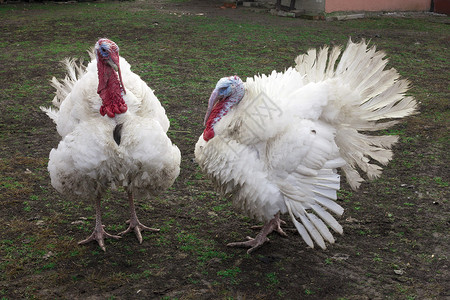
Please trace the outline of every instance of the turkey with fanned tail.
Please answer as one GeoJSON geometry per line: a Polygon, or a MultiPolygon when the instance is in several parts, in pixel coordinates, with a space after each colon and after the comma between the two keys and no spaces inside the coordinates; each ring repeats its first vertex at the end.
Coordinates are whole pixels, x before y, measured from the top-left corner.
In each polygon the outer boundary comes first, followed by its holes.
{"type": "Polygon", "coordinates": [[[170,187],[179,174],[181,157],[179,149],[171,142],[167,135],[169,121],[163,108],[153,92],[141,78],[130,70],[130,66],[125,59],[119,56],[119,48],[113,41],[106,39],[99,39],[91,55],[92,60],[86,67],[69,58],[64,61],[68,74],[64,80],[52,79],[52,84],[56,89],[56,95],[53,101],[54,108],[41,108],[56,124],[57,130],[62,139],[57,147],[51,150],[48,167],[53,187],[59,192],[66,196],[91,199],[95,202],[96,216],[95,226],[92,235],[78,244],[83,244],[95,240],[104,251],[105,249],[104,237],[119,238],[120,236],[107,233],[101,219],[100,201],[107,189],[122,186],[127,193],[131,215],[128,229],[118,235],[133,231],[142,244],[141,230],[159,231],[141,224],[136,215],[134,197],[147,197],[170,187]]]}
{"type": "Polygon", "coordinates": [[[254,238],[247,237],[248,241],[232,243],[228,246],[249,247],[249,254],[267,241],[267,235],[274,230],[282,235],[286,235],[281,226],[280,214],[288,214],[299,233],[308,246],[313,247],[315,243],[325,250],[327,242],[334,244],[335,240],[329,228],[342,235],[343,229],[331,213],[340,216],[344,210],[336,201],[341,181],[336,169],[341,169],[352,188],[357,189],[363,180],[357,169],[364,172],[369,179],[379,177],[382,168],[375,161],[385,166],[392,157],[391,147],[398,139],[394,135],[371,135],[367,133],[389,128],[397,122],[393,120],[414,114],[417,105],[415,99],[404,95],[408,88],[408,81],[401,79],[394,69],[384,70],[387,63],[384,53],[368,46],[365,42],[354,43],[350,40],[342,54],[340,47],[312,50],[296,58],[296,67],[288,69],[284,72],[273,72],[269,75],[259,75],[247,79],[245,84],[237,75],[220,79],[210,97],[204,123],[205,128],[195,147],[195,157],[202,170],[210,176],[221,193],[231,195],[234,207],[250,217],[265,223],[260,233],[254,238]]]}

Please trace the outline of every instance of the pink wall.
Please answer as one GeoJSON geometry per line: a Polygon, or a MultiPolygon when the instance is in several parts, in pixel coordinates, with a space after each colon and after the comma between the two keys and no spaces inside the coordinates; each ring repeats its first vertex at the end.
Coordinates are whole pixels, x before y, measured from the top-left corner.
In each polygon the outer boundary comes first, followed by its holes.
{"type": "Polygon", "coordinates": [[[325,0],[325,12],[329,13],[337,11],[430,11],[431,0],[325,0]]]}

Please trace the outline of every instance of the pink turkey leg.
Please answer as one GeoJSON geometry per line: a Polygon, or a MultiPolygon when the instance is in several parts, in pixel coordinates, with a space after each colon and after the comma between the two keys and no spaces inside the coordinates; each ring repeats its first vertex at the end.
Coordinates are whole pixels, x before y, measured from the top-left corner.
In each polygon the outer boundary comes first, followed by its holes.
{"type": "Polygon", "coordinates": [[[101,210],[100,206],[101,196],[97,196],[95,203],[96,215],[96,222],[93,233],[86,239],[79,242],[78,241],[79,246],[81,244],[85,244],[92,241],[96,240],[103,251],[106,251],[104,240],[104,238],[112,238],[117,239],[121,238],[120,236],[112,235],[108,233],[104,230],[105,225],[102,225],[101,216],[101,210]]]}
{"type": "Polygon", "coordinates": [[[131,217],[130,218],[127,222],[129,225],[128,229],[120,233],[119,234],[119,235],[123,235],[131,231],[132,230],[134,231],[138,239],[139,243],[142,243],[143,239],[141,233],[141,231],[148,230],[148,231],[157,232],[160,230],[159,229],[151,228],[144,225],[140,223],[137,217],[132,193],[128,191],[128,198],[129,200],[131,217]]]}

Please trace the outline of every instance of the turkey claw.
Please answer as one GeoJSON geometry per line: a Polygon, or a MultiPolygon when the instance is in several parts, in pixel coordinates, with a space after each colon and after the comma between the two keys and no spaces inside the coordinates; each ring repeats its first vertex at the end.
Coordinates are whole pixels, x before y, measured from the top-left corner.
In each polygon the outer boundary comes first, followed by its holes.
{"type": "Polygon", "coordinates": [[[250,247],[246,254],[249,254],[257,249],[263,245],[264,243],[269,241],[267,235],[274,231],[275,231],[282,236],[288,236],[281,228],[281,224],[285,224],[285,222],[280,219],[279,213],[277,213],[272,220],[264,224],[261,228],[261,230],[255,238],[247,237],[247,241],[241,242],[236,242],[227,244],[227,246],[234,247],[250,247]]]}
{"type": "Polygon", "coordinates": [[[100,230],[97,226],[91,235],[87,238],[83,240],[78,242],[78,245],[85,244],[92,241],[97,241],[101,249],[106,252],[106,249],[104,241],[105,238],[110,238],[119,239],[122,237],[115,235],[114,235],[107,233],[104,229],[105,225],[101,225],[100,230]]]}
{"type": "Polygon", "coordinates": [[[259,248],[266,242],[270,241],[269,238],[259,235],[255,238],[254,238],[247,236],[247,241],[241,242],[235,242],[227,244],[228,247],[249,247],[251,248],[247,250],[247,254],[249,254],[259,248]]]}
{"type": "Polygon", "coordinates": [[[146,226],[142,224],[137,220],[135,221],[131,221],[129,220],[125,223],[130,224],[128,228],[124,231],[120,232],[121,233],[117,234],[121,236],[132,231],[133,230],[140,244],[142,244],[143,240],[141,232],[147,230],[147,231],[156,232],[160,231],[160,229],[151,228],[146,226]]]}

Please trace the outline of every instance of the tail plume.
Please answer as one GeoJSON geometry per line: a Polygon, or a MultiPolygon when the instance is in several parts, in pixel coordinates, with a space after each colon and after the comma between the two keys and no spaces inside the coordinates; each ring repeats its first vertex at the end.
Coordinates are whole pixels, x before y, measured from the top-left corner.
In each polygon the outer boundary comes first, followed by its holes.
{"type": "Polygon", "coordinates": [[[385,166],[392,158],[393,152],[389,149],[398,141],[398,136],[390,136],[368,135],[367,132],[387,129],[398,122],[392,119],[399,119],[415,113],[417,109],[417,103],[414,98],[405,95],[409,87],[409,81],[402,79],[394,68],[385,70],[388,61],[383,51],[376,51],[375,45],[369,48],[364,40],[359,43],[353,43],[350,39],[343,53],[340,47],[329,48],[325,47],[319,50],[309,50],[306,55],[301,55],[296,58],[296,69],[304,78],[305,82],[317,82],[329,80],[330,84],[331,98],[330,103],[325,109],[321,118],[334,125],[337,130],[336,142],[340,149],[341,156],[346,160],[347,164],[342,168],[350,185],[354,189],[358,188],[363,179],[357,170],[358,167],[371,179],[378,177],[382,169],[379,165],[371,163],[371,159],[385,166]]]}
{"type": "Polygon", "coordinates": [[[77,64],[77,59],[70,58],[66,58],[61,62],[65,67],[67,71],[67,74],[64,79],[59,80],[53,77],[51,81],[51,85],[56,89],[54,97],[52,101],[54,108],[50,107],[45,107],[41,106],[40,109],[46,113],[52,120],[56,122],[59,110],[58,110],[61,104],[71,91],[76,81],[82,77],[86,72],[86,68],[83,64],[83,60],[81,58],[77,64]]]}
{"type": "Polygon", "coordinates": [[[56,95],[53,100],[52,103],[55,107],[59,108],[62,102],[67,96],[71,91],[76,81],[82,77],[86,72],[86,68],[83,64],[83,59],[78,60],[73,58],[65,58],[61,63],[65,66],[67,73],[64,79],[59,80],[53,77],[51,81],[51,85],[56,89],[55,93],[56,95]]]}

